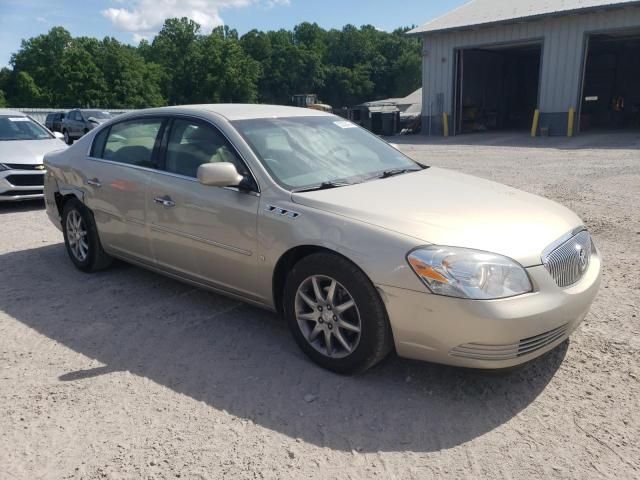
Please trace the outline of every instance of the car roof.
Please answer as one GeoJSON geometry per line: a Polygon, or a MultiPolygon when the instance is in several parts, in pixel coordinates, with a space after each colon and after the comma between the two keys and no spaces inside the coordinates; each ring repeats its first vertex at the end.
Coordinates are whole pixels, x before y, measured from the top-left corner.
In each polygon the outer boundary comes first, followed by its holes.
{"type": "Polygon", "coordinates": [[[253,104],[201,104],[199,105],[190,105],[166,107],[151,109],[144,112],[152,112],[160,114],[167,113],[183,113],[188,114],[197,111],[214,113],[222,116],[231,121],[236,120],[267,118],[298,117],[321,116],[331,116],[331,114],[311,109],[277,105],[253,104]]]}
{"type": "Polygon", "coordinates": [[[0,115],[13,116],[21,116],[19,117],[27,116],[25,113],[13,110],[7,109],[0,109],[0,115]]]}

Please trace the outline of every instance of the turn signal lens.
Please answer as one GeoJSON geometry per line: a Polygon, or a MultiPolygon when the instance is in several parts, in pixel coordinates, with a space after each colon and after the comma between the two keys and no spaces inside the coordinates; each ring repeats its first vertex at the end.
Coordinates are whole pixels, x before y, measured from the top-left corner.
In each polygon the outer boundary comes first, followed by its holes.
{"type": "Polygon", "coordinates": [[[429,246],[412,251],[407,257],[408,262],[415,273],[429,289],[434,294],[463,298],[476,299],[495,299],[509,297],[531,292],[532,286],[525,269],[512,259],[500,255],[469,249],[450,247],[429,246]]]}

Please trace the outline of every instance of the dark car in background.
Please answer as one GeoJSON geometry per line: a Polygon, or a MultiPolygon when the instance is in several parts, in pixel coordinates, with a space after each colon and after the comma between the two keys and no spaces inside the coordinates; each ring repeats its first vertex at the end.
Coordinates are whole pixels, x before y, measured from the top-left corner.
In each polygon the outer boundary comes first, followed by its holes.
{"type": "Polygon", "coordinates": [[[62,131],[65,142],[69,145],[97,126],[108,121],[113,118],[112,114],[106,111],[90,109],[73,109],[68,112],[62,122],[62,131]]]}
{"type": "Polygon", "coordinates": [[[62,122],[66,114],[63,112],[56,112],[47,114],[44,124],[50,131],[55,132],[62,132],[62,122]]]}

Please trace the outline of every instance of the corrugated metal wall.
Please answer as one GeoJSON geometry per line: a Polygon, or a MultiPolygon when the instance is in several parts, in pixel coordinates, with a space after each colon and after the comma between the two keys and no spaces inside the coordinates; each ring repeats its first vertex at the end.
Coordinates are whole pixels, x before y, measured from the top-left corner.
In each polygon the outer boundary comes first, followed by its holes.
{"type": "MultiPolygon", "coordinates": [[[[579,14],[555,18],[551,17],[536,21],[527,22],[456,32],[424,35],[423,78],[423,116],[427,117],[442,114],[442,108],[452,116],[454,79],[455,49],[533,40],[540,39],[543,43],[539,108],[544,113],[567,112],[570,107],[578,108],[578,97],[581,84],[585,38],[585,34],[598,31],[640,27],[640,7],[624,7],[593,13],[579,14]]],[[[424,133],[428,133],[427,129],[423,128],[424,133]]]]}

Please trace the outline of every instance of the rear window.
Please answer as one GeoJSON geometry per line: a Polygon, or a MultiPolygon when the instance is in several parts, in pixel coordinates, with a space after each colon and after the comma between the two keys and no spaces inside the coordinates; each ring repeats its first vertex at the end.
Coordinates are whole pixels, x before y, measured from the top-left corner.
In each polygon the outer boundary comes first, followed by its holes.
{"type": "Polygon", "coordinates": [[[103,158],[104,149],[108,133],[109,133],[109,128],[105,128],[98,133],[95,137],[92,146],[90,155],[95,158],[103,158]]]}
{"type": "Polygon", "coordinates": [[[155,143],[162,124],[162,119],[140,119],[127,121],[113,125],[109,128],[101,131],[95,137],[91,152],[91,156],[125,164],[153,168],[154,166],[152,155],[155,143]]]}

